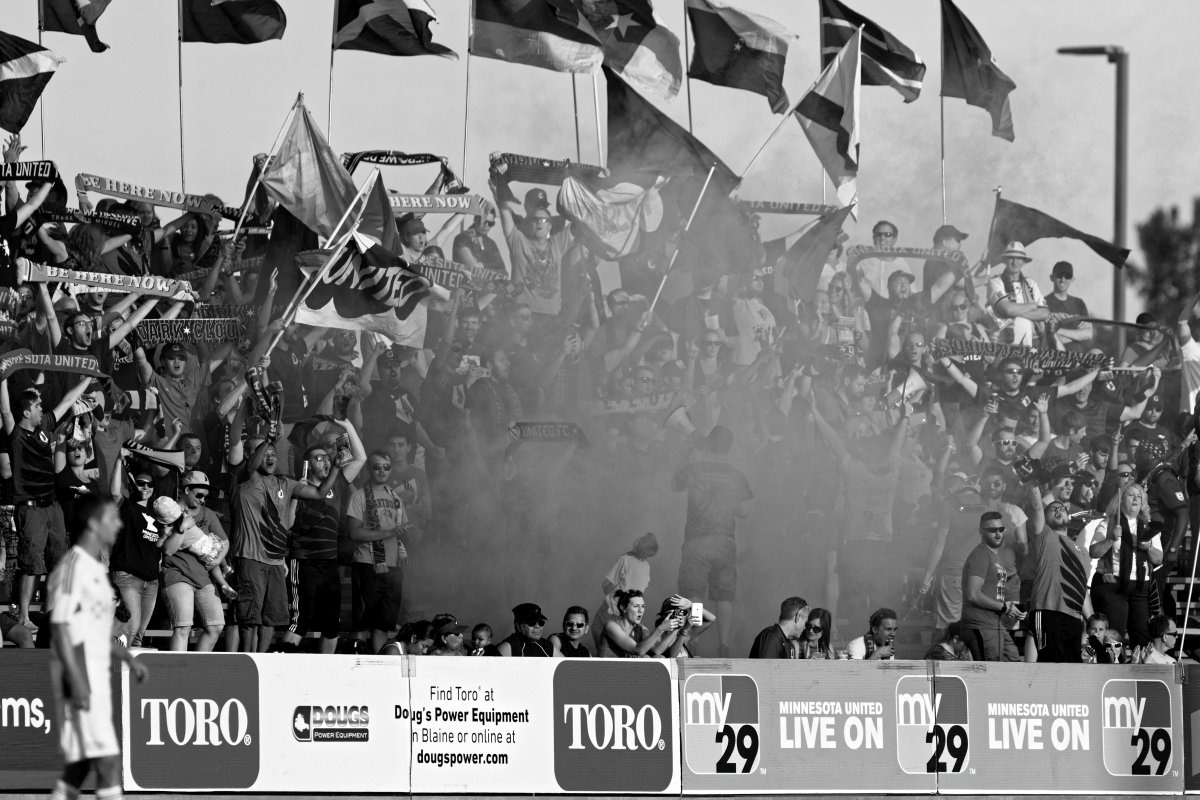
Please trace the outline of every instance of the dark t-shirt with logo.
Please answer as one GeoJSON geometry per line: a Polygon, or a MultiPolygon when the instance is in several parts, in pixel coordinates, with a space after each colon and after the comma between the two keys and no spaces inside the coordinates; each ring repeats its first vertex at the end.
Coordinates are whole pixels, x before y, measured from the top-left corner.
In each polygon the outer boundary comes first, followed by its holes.
{"type": "Polygon", "coordinates": [[[149,508],[128,500],[121,504],[120,516],[123,526],[117,537],[110,558],[110,570],[126,572],[147,581],[158,580],[160,568],[160,552],[159,548],[160,530],[149,508]]]}
{"type": "MultiPolygon", "coordinates": [[[[54,497],[55,479],[53,464],[53,449],[50,438],[43,426],[31,431],[17,425],[10,435],[13,477],[13,498],[16,503],[31,501],[46,502],[54,497]]],[[[42,424],[52,429],[53,422],[45,422],[52,415],[46,415],[42,424]]]]}
{"type": "Polygon", "coordinates": [[[338,556],[338,538],[341,518],[350,493],[350,486],[340,472],[328,496],[319,500],[298,499],[289,545],[291,557],[299,560],[320,561],[335,561],[338,556]]]}
{"type": "Polygon", "coordinates": [[[753,494],[745,477],[739,470],[727,464],[718,462],[697,462],[684,465],[676,473],[673,480],[674,491],[687,491],[688,496],[685,540],[711,536],[733,537],[735,530],[735,512],[739,503],[751,499],[753,494]]]}

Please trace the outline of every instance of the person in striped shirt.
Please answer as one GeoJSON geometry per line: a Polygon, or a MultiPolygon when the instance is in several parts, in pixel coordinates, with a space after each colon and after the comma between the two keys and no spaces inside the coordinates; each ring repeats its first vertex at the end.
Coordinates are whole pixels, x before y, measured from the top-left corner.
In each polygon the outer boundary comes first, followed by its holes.
{"type": "Polygon", "coordinates": [[[1087,595],[1087,578],[1090,565],[1090,556],[1082,544],[1069,534],[1070,512],[1065,502],[1055,499],[1042,508],[1041,503],[1033,503],[1029,540],[1036,567],[1031,598],[1033,612],[1027,624],[1032,635],[1026,637],[1025,660],[1058,663],[1081,663],[1081,649],[1079,645],[1084,629],[1083,603],[1087,595]]]}

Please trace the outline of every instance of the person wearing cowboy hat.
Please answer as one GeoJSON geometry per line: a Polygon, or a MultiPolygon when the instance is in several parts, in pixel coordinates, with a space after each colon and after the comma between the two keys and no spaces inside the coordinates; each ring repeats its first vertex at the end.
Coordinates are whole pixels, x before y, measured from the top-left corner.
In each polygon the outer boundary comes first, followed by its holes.
{"type": "Polygon", "coordinates": [[[1023,275],[1023,267],[1032,260],[1021,242],[1013,241],[997,256],[1004,264],[1003,272],[999,276],[989,279],[987,286],[988,304],[994,316],[1002,321],[1011,320],[1007,330],[1001,330],[999,340],[1009,344],[1034,345],[1036,323],[1046,322],[1050,313],[1043,296],[1035,283],[1023,275]]]}

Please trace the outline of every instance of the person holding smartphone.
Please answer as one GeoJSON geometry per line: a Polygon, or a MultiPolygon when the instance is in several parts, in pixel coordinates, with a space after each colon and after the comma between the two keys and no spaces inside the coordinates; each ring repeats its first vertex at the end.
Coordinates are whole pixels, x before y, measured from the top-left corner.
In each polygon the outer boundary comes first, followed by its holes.
{"type": "Polygon", "coordinates": [[[962,571],[963,603],[962,617],[967,635],[967,644],[975,661],[1020,661],[1020,655],[1009,631],[1027,615],[1018,605],[1021,582],[1017,568],[1017,556],[1013,548],[1005,543],[1006,526],[1003,515],[997,511],[985,511],[980,518],[979,526],[980,542],[967,558],[962,571]]]}

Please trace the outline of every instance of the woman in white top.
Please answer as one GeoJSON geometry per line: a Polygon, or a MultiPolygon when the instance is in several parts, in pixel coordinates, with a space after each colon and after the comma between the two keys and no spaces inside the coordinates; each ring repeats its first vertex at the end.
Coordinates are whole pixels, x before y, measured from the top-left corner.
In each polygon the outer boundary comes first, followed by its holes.
{"type": "Polygon", "coordinates": [[[1124,633],[1132,647],[1145,646],[1151,639],[1149,630],[1151,571],[1163,561],[1161,538],[1157,530],[1151,527],[1148,500],[1141,484],[1131,483],[1115,496],[1104,519],[1097,525],[1090,541],[1089,554],[1097,560],[1090,593],[1094,610],[1108,617],[1111,629],[1124,633]]]}

